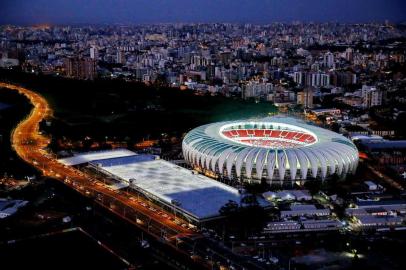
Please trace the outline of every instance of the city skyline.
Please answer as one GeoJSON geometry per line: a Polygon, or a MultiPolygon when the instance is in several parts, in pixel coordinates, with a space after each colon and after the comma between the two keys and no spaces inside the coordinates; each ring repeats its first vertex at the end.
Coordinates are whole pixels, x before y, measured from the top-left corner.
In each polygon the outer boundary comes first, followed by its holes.
{"type": "Polygon", "coordinates": [[[144,0],[130,1],[126,0],[112,1],[107,0],[75,1],[58,0],[54,1],[44,0],[37,0],[28,2],[19,0],[15,1],[5,0],[0,5],[0,24],[39,24],[43,23],[58,24],[73,24],[80,23],[84,24],[113,23],[141,23],[216,22],[255,23],[264,24],[273,22],[304,21],[325,22],[329,21],[346,22],[363,22],[382,21],[401,22],[406,19],[406,2],[397,0],[388,1],[380,0],[374,0],[370,1],[364,0],[353,1],[345,0],[340,1],[334,0],[323,1],[319,0],[302,1],[296,0],[257,0],[253,1],[239,0],[204,1],[196,0],[158,0],[153,2],[144,0]]]}
{"type": "Polygon", "coordinates": [[[0,260],[5,269],[188,269],[199,270],[368,269],[385,270],[405,269],[406,221],[406,0],[31,0],[0,0],[0,232],[0,260]]]}

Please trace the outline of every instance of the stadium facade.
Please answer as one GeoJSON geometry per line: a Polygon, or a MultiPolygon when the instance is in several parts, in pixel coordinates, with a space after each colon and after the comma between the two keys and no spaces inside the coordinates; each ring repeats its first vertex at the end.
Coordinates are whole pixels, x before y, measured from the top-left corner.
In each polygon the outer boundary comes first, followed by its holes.
{"type": "Polygon", "coordinates": [[[358,162],[358,151],[356,147],[350,140],[339,134],[322,128],[307,124],[301,120],[294,118],[276,116],[257,120],[247,120],[219,122],[198,127],[190,131],[185,137],[182,144],[184,159],[194,168],[208,174],[221,177],[225,177],[243,182],[258,182],[265,181],[270,184],[277,183],[282,184],[299,180],[320,179],[324,180],[335,174],[342,177],[355,172],[358,162]]]}

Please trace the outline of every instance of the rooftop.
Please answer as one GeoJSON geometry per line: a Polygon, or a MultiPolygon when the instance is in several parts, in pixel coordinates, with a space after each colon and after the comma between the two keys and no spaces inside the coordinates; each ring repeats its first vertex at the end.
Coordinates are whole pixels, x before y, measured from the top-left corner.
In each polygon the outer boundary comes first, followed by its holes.
{"type": "Polygon", "coordinates": [[[137,155],[135,156],[123,157],[104,160],[98,160],[91,163],[111,174],[112,174],[125,181],[133,180],[134,185],[146,192],[157,197],[161,200],[170,205],[174,201],[178,203],[179,208],[198,219],[204,219],[218,216],[220,208],[230,200],[240,203],[240,195],[237,189],[226,185],[199,174],[195,174],[191,171],[166,161],[158,159],[152,155],[137,155]]]}
{"type": "Polygon", "coordinates": [[[404,200],[384,200],[382,201],[362,201],[356,202],[356,205],[359,207],[376,207],[380,206],[399,205],[406,205],[406,201],[404,200]]]}
{"type": "Polygon", "coordinates": [[[315,205],[311,205],[297,204],[293,204],[295,205],[291,205],[290,208],[293,211],[302,211],[311,210],[315,210],[317,209],[315,205]]]}
{"type": "Polygon", "coordinates": [[[129,156],[136,155],[135,153],[126,149],[116,149],[112,150],[98,151],[76,154],[75,153],[73,157],[64,158],[57,160],[60,162],[64,164],[65,165],[72,166],[81,164],[86,163],[97,160],[109,159],[113,158],[129,156]]]}
{"type": "Polygon", "coordinates": [[[362,144],[370,151],[379,150],[392,149],[401,150],[406,149],[406,140],[398,140],[394,141],[386,140],[380,139],[382,140],[373,140],[363,141],[362,144]]]}

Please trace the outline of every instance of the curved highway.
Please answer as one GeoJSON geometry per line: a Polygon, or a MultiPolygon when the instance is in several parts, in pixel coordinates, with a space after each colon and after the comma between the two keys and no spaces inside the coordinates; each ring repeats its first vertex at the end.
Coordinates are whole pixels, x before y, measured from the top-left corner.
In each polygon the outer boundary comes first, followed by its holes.
{"type": "Polygon", "coordinates": [[[183,221],[167,212],[164,218],[157,207],[148,202],[133,198],[130,193],[113,191],[103,184],[99,183],[90,176],[86,175],[82,172],[71,167],[66,166],[58,162],[46,149],[50,142],[49,138],[40,133],[39,126],[40,122],[52,116],[52,111],[46,100],[40,95],[28,89],[18,86],[4,83],[0,83],[0,88],[6,88],[17,91],[28,98],[33,106],[31,113],[15,127],[11,135],[12,146],[16,152],[23,160],[37,168],[45,175],[64,182],[86,196],[95,198],[100,203],[127,219],[134,217],[134,221],[139,225],[147,223],[149,232],[155,226],[161,236],[164,228],[168,238],[178,235],[192,235],[196,233],[182,225],[183,221]]]}
{"type": "Polygon", "coordinates": [[[43,120],[52,117],[53,112],[46,100],[40,95],[28,89],[15,85],[0,82],[0,88],[5,88],[16,91],[28,98],[33,106],[31,113],[14,128],[11,138],[12,146],[20,157],[25,161],[38,169],[44,175],[59,180],[84,195],[93,199],[99,204],[105,207],[122,218],[132,223],[160,241],[164,241],[181,253],[189,257],[191,254],[198,255],[202,258],[209,257],[213,259],[212,261],[200,259],[195,262],[206,268],[213,268],[214,262],[222,262],[223,265],[232,264],[238,269],[250,268],[255,269],[262,269],[255,264],[208,240],[202,235],[187,226],[187,222],[160,208],[152,203],[127,192],[115,191],[92,177],[72,167],[66,166],[58,162],[54,156],[46,150],[51,140],[40,132],[39,125],[43,120]],[[203,247],[196,247],[195,239],[203,239],[203,247]],[[178,242],[184,243],[180,248],[178,242]]]}

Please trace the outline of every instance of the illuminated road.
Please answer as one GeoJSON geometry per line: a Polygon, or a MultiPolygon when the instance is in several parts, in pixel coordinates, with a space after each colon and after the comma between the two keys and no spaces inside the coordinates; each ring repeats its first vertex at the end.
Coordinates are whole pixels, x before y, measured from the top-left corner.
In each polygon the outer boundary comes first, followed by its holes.
{"type": "Polygon", "coordinates": [[[39,132],[39,122],[52,116],[52,111],[47,102],[43,97],[36,93],[25,88],[0,82],[0,87],[6,88],[17,91],[28,98],[34,107],[28,117],[21,121],[13,131],[11,136],[12,146],[16,152],[23,160],[39,169],[45,175],[62,181],[88,197],[94,197],[98,203],[108,207],[115,212],[132,221],[140,225],[146,224],[149,230],[159,229],[161,237],[163,229],[168,238],[178,235],[193,235],[197,233],[180,225],[186,223],[167,212],[164,218],[162,211],[157,211],[158,207],[154,207],[151,203],[138,198],[136,199],[126,192],[120,192],[114,191],[96,181],[82,172],[71,167],[66,166],[56,161],[51,154],[46,151],[46,147],[50,144],[50,139],[39,132]]]}
{"type": "Polygon", "coordinates": [[[26,88],[0,82],[0,88],[6,88],[17,91],[28,98],[34,107],[29,115],[16,126],[12,133],[11,139],[12,145],[16,152],[23,160],[37,168],[46,176],[59,180],[84,195],[93,199],[99,204],[105,207],[122,218],[132,223],[160,241],[164,242],[189,257],[191,253],[198,255],[202,258],[209,257],[214,260],[199,260],[199,264],[211,269],[214,262],[220,262],[224,265],[232,264],[240,269],[247,268],[242,267],[240,263],[247,265],[254,269],[259,269],[250,262],[246,262],[231,252],[215,244],[207,242],[203,247],[196,247],[195,239],[205,239],[201,234],[188,227],[188,223],[148,201],[128,192],[116,191],[87,174],[72,167],[66,166],[58,162],[52,154],[46,151],[51,139],[40,133],[39,125],[42,121],[52,117],[52,111],[47,102],[42,96],[26,88]],[[191,252],[190,246],[194,247],[191,252]]]}

